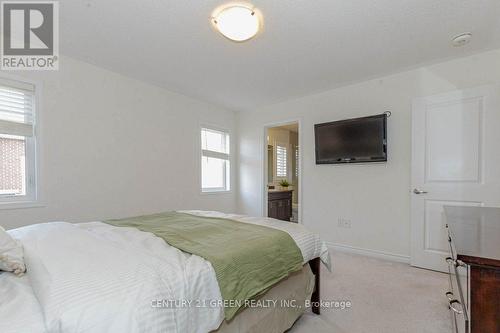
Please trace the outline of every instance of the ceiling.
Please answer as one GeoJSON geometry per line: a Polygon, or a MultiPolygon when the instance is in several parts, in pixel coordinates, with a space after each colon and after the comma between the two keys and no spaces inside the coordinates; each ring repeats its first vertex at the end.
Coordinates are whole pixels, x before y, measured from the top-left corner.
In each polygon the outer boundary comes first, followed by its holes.
{"type": "Polygon", "coordinates": [[[201,0],[74,0],[60,2],[60,53],[235,111],[251,110],[261,106],[318,92],[381,75],[392,73],[422,64],[465,55],[500,47],[500,0],[253,0],[264,16],[264,31],[254,39],[244,43],[231,42],[214,31],[210,23],[211,11],[227,1],[201,0]],[[473,33],[472,43],[460,48],[451,46],[451,38],[458,34],[469,31],[473,33]]]}

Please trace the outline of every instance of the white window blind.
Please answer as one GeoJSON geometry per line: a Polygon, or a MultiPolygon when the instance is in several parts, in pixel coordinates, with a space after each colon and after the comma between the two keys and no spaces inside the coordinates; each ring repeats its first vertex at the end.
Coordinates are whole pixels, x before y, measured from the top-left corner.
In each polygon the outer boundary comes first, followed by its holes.
{"type": "Polygon", "coordinates": [[[287,177],[287,148],[284,146],[277,144],[276,147],[276,176],[279,177],[287,177]]]}
{"type": "Polygon", "coordinates": [[[29,83],[25,83],[20,81],[0,78],[0,202],[5,203],[30,200],[29,201],[35,200],[35,134],[34,127],[35,95],[35,86],[29,83]]]}
{"type": "Polygon", "coordinates": [[[230,168],[229,133],[224,131],[206,128],[202,128],[201,131],[202,161],[201,165],[202,169],[202,192],[211,192],[230,191],[230,168]]]}
{"type": "Polygon", "coordinates": [[[33,136],[33,115],[34,93],[35,93],[33,85],[22,83],[22,82],[0,79],[0,133],[10,135],[28,137],[33,136]]]}

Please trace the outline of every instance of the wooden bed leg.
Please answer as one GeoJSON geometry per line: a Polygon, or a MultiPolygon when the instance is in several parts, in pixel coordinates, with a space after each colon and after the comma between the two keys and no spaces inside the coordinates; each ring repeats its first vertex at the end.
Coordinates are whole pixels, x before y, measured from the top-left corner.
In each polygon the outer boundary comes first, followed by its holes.
{"type": "Polygon", "coordinates": [[[313,273],[315,277],[315,287],[311,297],[312,307],[312,312],[319,315],[320,313],[320,305],[319,307],[320,299],[320,258],[316,258],[314,259],[309,261],[309,264],[313,273]]]}

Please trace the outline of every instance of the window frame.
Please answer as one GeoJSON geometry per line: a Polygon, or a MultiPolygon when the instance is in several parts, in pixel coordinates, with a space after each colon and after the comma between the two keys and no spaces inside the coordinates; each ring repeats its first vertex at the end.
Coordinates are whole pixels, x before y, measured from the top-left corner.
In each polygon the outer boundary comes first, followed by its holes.
{"type": "MultiPolygon", "coordinates": [[[[0,78],[9,81],[16,81],[25,84],[31,84],[34,88],[32,111],[32,119],[33,135],[30,137],[24,137],[25,141],[25,171],[26,193],[23,195],[16,195],[12,194],[0,195],[0,209],[9,209],[35,207],[40,206],[37,204],[38,196],[38,167],[37,169],[38,161],[37,144],[39,140],[38,130],[41,94],[41,84],[40,82],[2,73],[0,78]]],[[[8,135],[5,133],[0,133],[1,134],[8,135]]]]}
{"type": "Polygon", "coordinates": [[[201,124],[199,127],[199,147],[200,151],[199,158],[199,173],[200,177],[199,186],[201,194],[217,194],[230,193],[231,191],[232,170],[231,166],[232,162],[232,145],[231,132],[229,129],[207,124],[201,124]],[[204,188],[203,185],[203,166],[202,161],[203,157],[207,157],[219,159],[225,161],[224,174],[224,187],[204,188]],[[222,133],[226,135],[226,139],[228,142],[227,149],[228,153],[224,153],[208,150],[204,150],[202,144],[202,136],[204,130],[222,133]]]}

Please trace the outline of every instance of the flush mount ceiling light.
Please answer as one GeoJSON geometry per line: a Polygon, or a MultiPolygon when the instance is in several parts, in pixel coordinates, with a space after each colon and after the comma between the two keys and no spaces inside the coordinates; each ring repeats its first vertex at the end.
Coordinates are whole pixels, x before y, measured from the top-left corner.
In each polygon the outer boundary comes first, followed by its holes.
{"type": "Polygon", "coordinates": [[[232,41],[241,42],[248,40],[255,36],[259,31],[261,24],[261,19],[259,13],[253,8],[249,6],[238,4],[234,5],[228,5],[220,9],[215,11],[212,17],[212,22],[215,28],[224,36],[232,41]]]}

